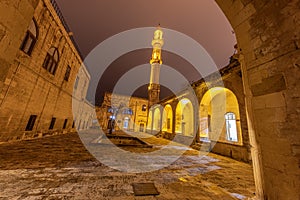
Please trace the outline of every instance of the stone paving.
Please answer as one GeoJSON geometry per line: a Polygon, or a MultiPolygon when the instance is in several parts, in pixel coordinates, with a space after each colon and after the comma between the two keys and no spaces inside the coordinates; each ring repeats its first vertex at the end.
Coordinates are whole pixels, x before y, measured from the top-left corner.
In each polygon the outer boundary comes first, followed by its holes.
{"type": "MultiPolygon", "coordinates": [[[[122,172],[106,166],[95,159],[86,149],[83,145],[77,133],[68,133],[70,134],[60,135],[14,143],[0,144],[0,199],[16,200],[31,199],[103,199],[107,200],[122,199],[130,200],[137,199],[176,199],[180,200],[189,199],[201,199],[205,200],[212,199],[216,200],[220,199],[224,200],[237,199],[253,199],[255,190],[251,165],[213,154],[203,155],[199,156],[199,152],[188,148],[186,152],[176,161],[167,167],[152,172],[136,173],[122,172]],[[146,183],[153,181],[161,195],[156,196],[144,196],[142,197],[134,196],[132,185],[134,183],[146,183]]],[[[145,140],[153,145],[157,148],[169,142],[168,141],[155,138],[146,138],[145,140]]],[[[141,152],[146,149],[130,148],[130,151],[141,152]]],[[[162,160],[167,159],[162,156],[162,160]]]]}

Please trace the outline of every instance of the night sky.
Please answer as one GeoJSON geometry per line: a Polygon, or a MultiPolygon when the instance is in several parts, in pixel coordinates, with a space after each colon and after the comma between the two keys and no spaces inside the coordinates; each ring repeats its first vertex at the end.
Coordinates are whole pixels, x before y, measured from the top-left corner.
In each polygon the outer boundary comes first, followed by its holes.
{"type": "MultiPolygon", "coordinates": [[[[87,58],[90,52],[99,44],[114,35],[127,30],[144,27],[155,27],[160,23],[163,28],[171,29],[185,34],[192,38],[205,48],[219,69],[229,64],[229,57],[233,54],[236,41],[235,36],[228,21],[220,9],[214,1],[210,0],[190,0],[186,1],[172,0],[109,0],[56,0],[60,8],[67,23],[71,30],[84,58],[87,58]]],[[[105,66],[106,69],[101,77],[93,77],[98,74],[94,72],[99,66],[88,64],[86,65],[91,75],[91,87],[97,87],[97,93],[91,92],[94,90],[89,90],[87,99],[93,102],[101,102],[101,97],[104,91],[112,91],[118,80],[131,69],[136,66],[144,64],[149,64],[149,69],[145,68],[145,74],[150,72],[151,45],[152,35],[145,35],[145,39],[149,43],[149,47],[144,49],[138,49],[119,56],[109,66],[105,66]]],[[[163,60],[165,64],[173,68],[179,72],[190,82],[195,81],[201,78],[201,76],[186,59],[164,49],[163,46],[163,60]]],[[[138,86],[137,90],[130,92],[138,96],[147,97],[147,84],[138,86]]],[[[161,99],[171,93],[166,89],[162,90],[161,99]]],[[[164,42],[175,43],[177,42],[170,39],[164,42]]],[[[168,38],[168,34],[163,36],[168,38]]],[[[129,42],[135,43],[134,40],[129,42]]]]}

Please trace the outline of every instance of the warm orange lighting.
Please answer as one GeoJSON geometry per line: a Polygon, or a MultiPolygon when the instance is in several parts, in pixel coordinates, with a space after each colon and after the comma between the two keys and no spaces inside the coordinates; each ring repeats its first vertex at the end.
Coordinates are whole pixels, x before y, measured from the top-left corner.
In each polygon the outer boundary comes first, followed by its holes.
{"type": "Polygon", "coordinates": [[[163,38],[163,32],[159,26],[155,32],[154,31],[154,36],[152,42],[153,49],[152,56],[151,61],[150,59],[150,64],[157,63],[162,64],[161,53],[161,49],[164,43],[163,38]]]}

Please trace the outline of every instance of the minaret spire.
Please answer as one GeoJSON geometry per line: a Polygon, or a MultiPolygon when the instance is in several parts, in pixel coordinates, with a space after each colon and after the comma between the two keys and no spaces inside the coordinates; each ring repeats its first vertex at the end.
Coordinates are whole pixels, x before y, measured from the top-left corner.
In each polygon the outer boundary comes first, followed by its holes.
{"type": "Polygon", "coordinates": [[[154,33],[153,39],[151,45],[152,43],[153,48],[151,60],[150,59],[151,69],[150,82],[148,88],[149,106],[151,106],[159,101],[160,88],[159,79],[160,73],[160,69],[162,62],[161,49],[164,43],[163,36],[163,31],[161,30],[160,23],[154,33]]]}

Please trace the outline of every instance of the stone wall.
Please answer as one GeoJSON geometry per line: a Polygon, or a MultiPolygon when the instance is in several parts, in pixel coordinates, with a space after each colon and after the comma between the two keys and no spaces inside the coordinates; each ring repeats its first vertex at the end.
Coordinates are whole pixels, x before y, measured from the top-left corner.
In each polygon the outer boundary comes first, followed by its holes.
{"type": "MultiPolygon", "coordinates": [[[[246,162],[251,162],[250,143],[248,134],[248,130],[244,96],[244,91],[240,66],[239,62],[233,57],[230,64],[218,72],[212,74],[192,84],[194,90],[197,97],[197,102],[193,103],[194,109],[199,110],[193,114],[195,121],[198,120],[196,123],[198,130],[196,130],[194,141],[192,145],[196,143],[200,143],[200,129],[199,131],[200,122],[198,116],[199,114],[201,117],[201,103],[204,96],[210,89],[218,87],[227,89],[231,91],[237,99],[239,114],[239,119],[236,120],[238,126],[240,125],[238,132],[239,141],[233,142],[226,139],[226,131],[224,128],[225,124],[223,112],[221,108],[222,113],[214,113],[215,115],[219,115],[220,121],[216,122],[220,124],[220,130],[214,130],[219,133],[210,132],[208,138],[211,143],[211,147],[210,149],[212,152],[246,162]],[[219,136],[215,139],[212,138],[211,134],[215,134],[219,136]]],[[[189,99],[192,99],[188,92],[185,96],[184,92],[176,97],[170,97],[160,102],[163,107],[168,104],[171,105],[173,112],[173,128],[171,133],[162,132],[159,135],[167,139],[173,139],[175,136],[175,124],[176,120],[175,115],[176,111],[176,107],[179,101],[178,97],[182,98],[182,95],[189,99]]],[[[191,138],[183,135],[179,135],[174,139],[177,141],[189,145],[191,144],[191,138]]],[[[227,106],[230,111],[231,99],[227,99],[226,95],[226,100],[224,99],[215,106],[227,106]]],[[[211,101],[213,101],[214,97],[211,97],[211,101]]],[[[220,110],[217,107],[216,110],[220,110]]]]}
{"type": "Polygon", "coordinates": [[[254,0],[215,0],[226,15],[235,31],[239,47],[240,58],[242,65],[243,77],[245,89],[247,114],[248,115],[249,133],[252,149],[252,157],[254,169],[255,180],[257,189],[256,193],[258,199],[300,199],[300,184],[299,173],[300,119],[299,102],[300,92],[299,76],[300,74],[299,65],[300,49],[299,51],[300,21],[300,0],[280,1],[254,0]]]}
{"type": "MultiPolygon", "coordinates": [[[[211,151],[218,154],[231,157],[235,159],[240,160],[247,162],[251,162],[250,146],[246,113],[244,92],[241,72],[240,65],[237,60],[233,56],[231,63],[226,67],[219,71],[221,78],[217,78],[213,73],[211,76],[205,78],[205,83],[203,79],[198,83],[193,84],[200,103],[205,93],[209,90],[209,88],[219,87],[223,87],[230,90],[234,95],[237,98],[239,114],[240,114],[239,119],[237,119],[237,124],[241,129],[237,131],[239,132],[237,136],[242,138],[237,143],[229,141],[226,139],[224,127],[221,134],[217,141],[212,140],[211,151]],[[239,153],[231,154],[227,152],[234,151],[239,151],[239,153]]],[[[230,103],[231,99],[226,99],[226,104],[230,103]]]]}
{"type": "MultiPolygon", "coordinates": [[[[8,13],[1,16],[0,33],[1,38],[0,43],[1,76],[0,85],[0,122],[1,126],[0,135],[0,142],[12,141],[68,132],[73,130],[72,97],[74,83],[80,68],[82,61],[80,56],[64,27],[52,6],[49,0],[39,1],[0,1],[0,7],[1,13],[8,13]],[[32,19],[36,22],[37,28],[37,39],[31,54],[27,54],[21,50],[21,46],[24,40],[29,25],[32,19]],[[47,71],[43,66],[47,53],[51,47],[57,48],[59,55],[59,59],[56,71],[54,75],[47,71]],[[26,130],[29,120],[32,115],[37,115],[32,130],[26,130]],[[66,71],[68,66],[71,67],[69,79],[65,80],[66,71]],[[49,130],[52,118],[56,118],[53,128],[49,130]]],[[[82,93],[81,98],[73,97],[79,101],[85,101],[85,96],[89,81],[89,76],[87,72],[87,76],[83,77],[84,81],[78,84],[77,90],[82,93]]]]}
{"type": "Polygon", "coordinates": [[[72,110],[74,121],[74,127],[78,130],[86,129],[91,127],[93,125],[92,122],[96,119],[96,115],[95,106],[93,105],[85,99],[87,92],[90,79],[90,76],[86,68],[82,65],[79,70],[76,77],[74,85],[72,100],[72,110]]]}
{"type": "Polygon", "coordinates": [[[12,73],[13,73],[13,69],[11,69],[11,65],[13,64],[16,54],[23,39],[25,31],[27,30],[28,25],[32,18],[34,11],[38,4],[39,0],[26,0],[22,1],[14,0],[5,0],[0,2],[0,14],[1,12],[0,21],[0,61],[1,65],[0,72],[0,100],[4,99],[5,92],[7,89],[7,82],[5,83],[6,78],[10,78],[12,73]]]}

